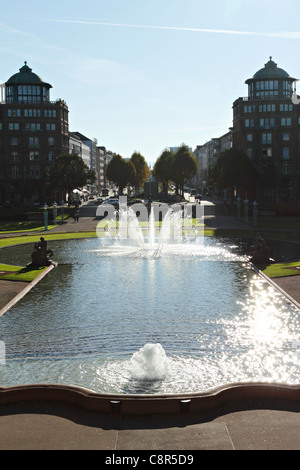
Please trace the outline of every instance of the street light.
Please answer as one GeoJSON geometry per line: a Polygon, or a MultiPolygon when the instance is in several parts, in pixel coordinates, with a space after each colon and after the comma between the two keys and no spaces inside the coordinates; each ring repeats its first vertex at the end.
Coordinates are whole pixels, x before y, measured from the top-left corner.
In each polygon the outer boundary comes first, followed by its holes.
{"type": "Polygon", "coordinates": [[[45,231],[49,230],[48,229],[48,209],[47,211],[48,207],[46,203],[44,206],[44,219],[45,231]]]}

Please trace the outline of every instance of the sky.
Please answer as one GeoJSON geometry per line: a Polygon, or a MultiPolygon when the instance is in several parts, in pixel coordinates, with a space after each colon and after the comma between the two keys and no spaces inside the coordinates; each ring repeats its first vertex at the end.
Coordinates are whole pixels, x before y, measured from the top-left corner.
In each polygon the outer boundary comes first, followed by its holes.
{"type": "Polygon", "coordinates": [[[139,151],[152,167],[165,148],[178,146],[184,143],[193,149],[211,139],[227,133],[232,124],[232,104],[238,97],[247,96],[246,80],[263,67],[270,57],[293,77],[300,78],[300,29],[299,25],[300,5],[299,0],[216,0],[212,1],[192,0],[71,0],[44,2],[37,0],[16,0],[12,3],[2,1],[0,12],[0,83],[5,82],[27,62],[31,70],[52,86],[50,99],[54,101],[59,98],[66,100],[69,110],[69,130],[79,132],[125,158],[130,158],[133,152],[139,151]]]}

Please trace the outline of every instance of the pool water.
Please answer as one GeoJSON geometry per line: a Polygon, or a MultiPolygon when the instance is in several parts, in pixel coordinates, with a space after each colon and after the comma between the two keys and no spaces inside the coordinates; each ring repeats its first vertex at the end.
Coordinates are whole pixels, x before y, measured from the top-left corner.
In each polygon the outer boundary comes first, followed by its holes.
{"type": "MultiPolygon", "coordinates": [[[[196,393],[224,384],[243,381],[257,381],[285,383],[298,383],[300,350],[299,325],[299,310],[291,304],[268,283],[255,274],[247,264],[245,258],[230,241],[207,238],[192,242],[167,244],[156,257],[150,249],[141,249],[129,243],[109,243],[104,239],[92,239],[48,242],[58,266],[15,306],[0,318],[0,339],[5,345],[5,364],[0,364],[0,386],[36,383],[54,383],[75,385],[99,392],[134,394],[196,393]]],[[[1,250],[3,262],[25,265],[29,261],[31,247],[25,245],[1,250]]]]}

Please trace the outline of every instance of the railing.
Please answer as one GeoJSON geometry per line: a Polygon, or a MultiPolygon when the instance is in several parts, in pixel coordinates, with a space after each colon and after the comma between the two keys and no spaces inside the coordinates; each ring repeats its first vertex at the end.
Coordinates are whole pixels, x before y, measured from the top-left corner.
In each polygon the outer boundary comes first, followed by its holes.
{"type": "Polygon", "coordinates": [[[283,101],[292,100],[292,94],[289,96],[285,96],[287,97],[281,96],[268,96],[260,97],[262,96],[256,97],[241,97],[235,100],[235,102],[242,101],[248,102],[249,101],[261,101],[270,100],[283,101]]]}

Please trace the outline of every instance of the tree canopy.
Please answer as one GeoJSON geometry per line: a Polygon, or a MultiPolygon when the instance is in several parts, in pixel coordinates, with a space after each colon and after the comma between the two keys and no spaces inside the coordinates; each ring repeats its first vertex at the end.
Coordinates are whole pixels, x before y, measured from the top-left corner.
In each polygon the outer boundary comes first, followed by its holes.
{"type": "Polygon", "coordinates": [[[136,170],[134,165],[131,160],[127,161],[120,156],[119,154],[115,154],[112,159],[109,163],[107,167],[106,174],[107,178],[118,186],[120,192],[122,195],[123,190],[126,186],[128,184],[134,185],[136,178],[136,170]]]}
{"type": "Polygon", "coordinates": [[[77,188],[81,188],[89,184],[93,184],[95,180],[95,172],[87,166],[79,155],[75,154],[66,154],[58,157],[54,163],[51,166],[48,173],[48,181],[51,186],[59,189],[71,195],[72,191],[77,188]]]}
{"type": "Polygon", "coordinates": [[[230,188],[235,189],[240,193],[247,193],[253,189],[254,175],[254,170],[246,154],[238,149],[230,148],[220,153],[220,154],[215,163],[209,167],[208,174],[208,183],[221,189],[230,188]]]}
{"type": "Polygon", "coordinates": [[[144,157],[138,152],[134,152],[132,155],[130,160],[134,166],[136,172],[133,187],[134,185],[137,189],[138,188],[142,187],[145,182],[148,179],[150,171],[147,163],[146,162],[144,157]]]}
{"type": "Polygon", "coordinates": [[[196,174],[198,166],[197,162],[192,154],[189,150],[187,146],[183,144],[179,148],[176,152],[172,161],[171,168],[171,173],[172,179],[176,186],[176,191],[183,195],[184,189],[184,184],[196,174]]]}
{"type": "Polygon", "coordinates": [[[165,149],[160,156],[156,161],[153,169],[153,173],[157,181],[161,183],[163,187],[163,191],[167,194],[169,181],[172,179],[171,171],[171,167],[174,156],[174,153],[170,150],[165,149]]]}

